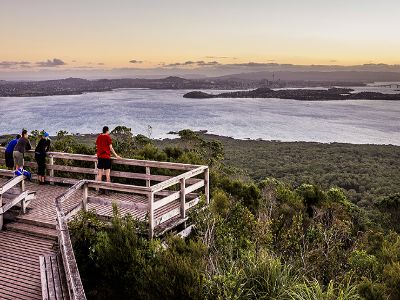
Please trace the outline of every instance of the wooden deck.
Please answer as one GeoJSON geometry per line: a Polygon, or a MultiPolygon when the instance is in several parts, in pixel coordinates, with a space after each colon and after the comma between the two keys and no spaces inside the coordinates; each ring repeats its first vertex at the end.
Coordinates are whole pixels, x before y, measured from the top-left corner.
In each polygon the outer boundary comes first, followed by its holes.
{"type": "MultiPolygon", "coordinates": [[[[31,182],[26,182],[26,190],[36,191],[36,198],[29,206],[26,214],[17,217],[19,223],[31,224],[47,228],[56,228],[56,216],[55,199],[69,189],[69,186],[41,185],[31,182]]],[[[147,213],[147,197],[143,196],[123,193],[111,192],[107,195],[100,194],[93,189],[89,191],[89,198],[107,199],[116,202],[118,208],[121,215],[131,214],[135,218],[144,221],[147,213]],[[130,204],[132,203],[138,204],[138,209],[126,208],[125,204],[130,204]]],[[[112,206],[108,205],[104,205],[88,202],[88,210],[94,210],[98,215],[106,217],[111,217],[113,212],[112,206]]],[[[63,204],[64,212],[71,209],[82,201],[83,191],[79,190],[71,197],[66,200],[63,204]]],[[[170,203],[166,206],[161,207],[155,210],[155,218],[157,219],[167,212],[180,207],[180,202],[177,200],[170,203]]],[[[8,180],[5,178],[0,178],[0,186],[8,180]]],[[[157,197],[159,200],[161,197],[157,197]]]]}
{"type": "MultiPolygon", "coordinates": [[[[206,203],[209,201],[209,172],[207,166],[201,166],[164,162],[144,161],[128,159],[117,159],[114,163],[122,165],[144,168],[145,173],[112,171],[112,178],[124,177],[143,181],[144,185],[135,185],[99,182],[87,179],[78,179],[80,174],[95,174],[96,160],[93,156],[52,152],[49,156],[47,184],[42,185],[17,178],[11,179],[13,172],[0,169],[0,196],[4,200],[13,199],[13,210],[10,205],[0,201],[0,211],[5,218],[4,230],[0,230],[0,299],[48,299],[42,295],[43,272],[40,268],[40,256],[43,266],[43,257],[56,257],[63,270],[59,279],[64,278],[61,295],[67,291],[68,296],[62,299],[85,300],[86,298],[75,259],[68,229],[68,221],[81,210],[92,210],[99,216],[108,219],[113,215],[113,202],[117,205],[121,215],[130,214],[135,218],[148,223],[149,238],[163,233],[187,221],[187,211],[199,202],[200,195],[199,190],[203,189],[206,203]],[[66,160],[94,163],[94,168],[69,166],[65,164],[66,160]],[[175,176],[157,175],[159,169],[169,169],[175,171],[175,176]],[[110,191],[105,195],[98,192],[98,188],[110,191]],[[35,195],[34,199],[22,198],[28,195],[35,195]],[[66,172],[73,176],[61,177],[66,172]],[[16,202],[20,199],[27,199],[26,201],[16,202]]],[[[53,270],[50,279],[60,271],[53,270]]],[[[28,166],[34,169],[34,163],[30,162],[28,166]]],[[[4,161],[0,156],[0,165],[4,161]]],[[[61,299],[57,297],[49,297],[53,299],[61,299]]],[[[4,149],[0,148],[0,155],[4,149]]]]}
{"type": "MultiPolygon", "coordinates": [[[[55,199],[68,190],[69,186],[41,185],[26,181],[26,189],[36,191],[37,198],[29,204],[26,214],[17,216],[15,222],[6,221],[5,230],[0,232],[0,299],[41,299],[41,288],[39,262],[39,256],[43,255],[54,254],[57,247],[56,242],[56,214],[55,199]]],[[[147,212],[147,197],[138,195],[112,192],[108,195],[100,195],[94,190],[89,190],[89,197],[113,200],[118,200],[118,204],[121,215],[129,214],[141,220],[145,220],[147,212]],[[140,209],[135,209],[123,207],[124,202],[126,204],[137,203],[140,209]]],[[[113,212],[112,206],[93,203],[88,202],[88,210],[94,210],[99,216],[111,217],[113,212]]],[[[81,202],[83,190],[79,190],[62,204],[66,212],[81,202]]],[[[179,208],[181,202],[175,201],[154,211],[156,219],[172,209],[179,208]]],[[[8,180],[5,178],[0,178],[0,186],[8,180]]]]}

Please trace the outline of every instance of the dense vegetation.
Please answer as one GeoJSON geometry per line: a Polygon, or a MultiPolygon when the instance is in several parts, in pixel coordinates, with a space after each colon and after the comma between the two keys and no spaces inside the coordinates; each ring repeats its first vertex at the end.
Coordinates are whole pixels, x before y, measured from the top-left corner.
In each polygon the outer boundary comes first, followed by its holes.
{"type": "MultiPolygon", "coordinates": [[[[330,144],[305,142],[284,142],[245,140],[239,140],[227,137],[208,135],[201,135],[206,140],[216,140],[222,143],[225,155],[224,160],[225,165],[237,167],[253,180],[259,181],[267,177],[272,177],[280,180],[291,186],[297,187],[304,183],[314,184],[324,189],[328,189],[333,186],[342,188],[349,199],[361,206],[369,206],[383,196],[387,196],[400,191],[400,147],[388,145],[361,145],[334,143],[330,144]]],[[[184,147],[183,143],[178,139],[157,141],[157,145],[162,148],[175,146],[184,147]]]]}
{"type": "MultiPolygon", "coordinates": [[[[332,299],[400,299],[400,240],[399,149],[393,146],[364,146],[332,144],[280,143],[251,141],[251,147],[242,147],[249,141],[215,140],[209,136],[205,137],[188,130],[180,131],[180,140],[159,142],[157,147],[152,140],[142,136],[133,136],[128,128],[118,127],[113,131],[115,149],[125,157],[208,164],[211,168],[212,205],[208,208],[192,211],[189,219],[196,226],[191,236],[184,240],[171,235],[162,240],[157,239],[150,241],[142,234],[143,225],[128,216],[120,217],[116,206],[111,226],[102,222],[91,212],[80,214],[70,225],[77,260],[88,297],[94,299],[332,299]],[[243,172],[236,167],[242,167],[247,171],[243,172]]],[[[61,133],[54,144],[55,150],[88,153],[93,153],[93,147],[79,143],[72,137],[61,133]]]]}

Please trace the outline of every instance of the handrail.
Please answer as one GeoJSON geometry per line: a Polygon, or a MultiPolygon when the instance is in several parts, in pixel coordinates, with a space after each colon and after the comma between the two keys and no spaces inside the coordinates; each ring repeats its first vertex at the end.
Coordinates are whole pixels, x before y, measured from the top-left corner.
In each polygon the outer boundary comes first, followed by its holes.
{"type": "Polygon", "coordinates": [[[108,182],[99,181],[91,180],[84,180],[89,186],[90,187],[107,189],[122,192],[128,192],[142,194],[148,194],[152,191],[150,187],[141,186],[125,184],[108,182]]]}
{"type": "Polygon", "coordinates": [[[24,181],[27,178],[23,175],[19,176],[12,178],[9,180],[4,184],[0,187],[0,195],[2,195],[12,188],[16,186],[18,184],[24,181]]]}
{"type": "Polygon", "coordinates": [[[85,180],[82,180],[77,183],[71,187],[65,192],[56,198],[55,204],[56,208],[57,222],[58,242],[63,262],[70,298],[73,300],[86,300],[86,297],[78,268],[75,257],[69,233],[68,225],[62,207],[62,203],[65,199],[69,198],[72,194],[85,184],[85,180]]]}
{"type": "MultiPolygon", "coordinates": [[[[117,164],[135,166],[145,167],[162,168],[166,169],[187,170],[191,170],[199,166],[197,165],[187,164],[183,163],[167,162],[154,161],[148,160],[143,160],[123,158],[111,158],[114,163],[117,164]]],[[[47,152],[47,156],[55,158],[76,160],[96,162],[97,160],[96,155],[77,154],[61,152],[47,152]]],[[[6,147],[0,147],[0,152],[4,152],[6,147]]],[[[34,150],[30,150],[26,152],[34,155],[34,150]]]]}
{"type": "MultiPolygon", "coordinates": [[[[4,221],[4,217],[3,214],[9,210],[12,206],[26,198],[28,194],[25,191],[24,180],[27,178],[23,175],[9,179],[5,184],[3,184],[0,188],[0,230],[2,230],[4,221]],[[15,198],[10,202],[4,206],[3,205],[3,195],[12,188],[16,186],[17,184],[21,184],[21,194],[15,198]]],[[[25,205],[21,202],[22,208],[22,212],[25,213],[25,205]]]]}
{"type": "Polygon", "coordinates": [[[194,169],[177,176],[171,178],[167,180],[155,185],[151,187],[151,191],[153,192],[157,192],[164,189],[176,184],[180,183],[181,179],[188,179],[198,175],[204,172],[209,167],[205,166],[196,166],[198,167],[194,169]]]}

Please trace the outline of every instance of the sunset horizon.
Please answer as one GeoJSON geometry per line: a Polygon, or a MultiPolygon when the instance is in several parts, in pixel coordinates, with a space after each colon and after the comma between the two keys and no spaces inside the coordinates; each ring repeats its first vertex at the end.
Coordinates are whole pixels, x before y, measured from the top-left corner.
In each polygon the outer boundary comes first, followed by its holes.
{"type": "Polygon", "coordinates": [[[203,68],[206,74],[207,69],[227,65],[237,65],[250,63],[263,64],[271,63],[300,65],[343,66],[348,67],[369,64],[385,64],[393,67],[400,64],[400,41],[395,38],[400,24],[397,13],[400,9],[400,2],[386,0],[386,5],[370,1],[320,1],[314,0],[305,2],[291,1],[213,1],[120,1],[113,3],[106,1],[74,1],[56,2],[48,0],[36,1],[16,1],[4,0],[0,13],[0,34],[2,38],[0,52],[0,79],[11,72],[19,72],[23,78],[24,73],[45,70],[86,70],[90,71],[97,70],[130,69],[135,70],[179,68],[184,69],[203,68]]]}

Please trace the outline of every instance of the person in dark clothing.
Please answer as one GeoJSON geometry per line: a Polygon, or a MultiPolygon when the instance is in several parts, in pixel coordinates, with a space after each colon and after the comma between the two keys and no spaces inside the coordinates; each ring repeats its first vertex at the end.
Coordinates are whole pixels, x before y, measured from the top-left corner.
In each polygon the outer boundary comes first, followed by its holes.
{"type": "Polygon", "coordinates": [[[15,146],[13,153],[13,155],[15,170],[17,170],[24,167],[24,156],[25,152],[31,150],[32,147],[29,140],[28,139],[28,135],[27,130],[24,129],[22,132],[22,135],[15,146]]]}
{"type": "Polygon", "coordinates": [[[6,148],[5,153],[6,167],[11,170],[14,168],[14,164],[13,153],[15,147],[21,135],[18,134],[15,138],[9,142],[6,148]]]}
{"type": "Polygon", "coordinates": [[[37,163],[38,167],[37,171],[38,175],[39,184],[43,184],[45,183],[46,163],[46,155],[50,148],[50,143],[49,134],[46,132],[44,132],[38,144],[35,149],[35,159],[37,163]]]}

